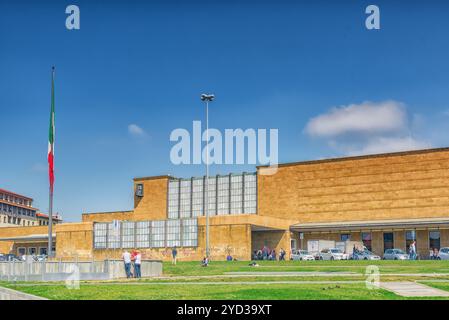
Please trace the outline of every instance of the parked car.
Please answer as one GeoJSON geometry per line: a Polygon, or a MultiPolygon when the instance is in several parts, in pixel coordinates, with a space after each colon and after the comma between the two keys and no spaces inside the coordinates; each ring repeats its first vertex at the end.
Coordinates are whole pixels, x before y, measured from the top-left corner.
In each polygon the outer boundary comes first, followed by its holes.
{"type": "Polygon", "coordinates": [[[381,257],[373,253],[367,249],[366,248],[362,251],[359,251],[353,254],[353,255],[355,258],[355,260],[381,260],[381,257]]]}
{"type": "Polygon", "coordinates": [[[306,250],[293,250],[291,256],[291,260],[301,260],[308,261],[315,260],[314,256],[311,254],[306,250]]]}
{"type": "Polygon", "coordinates": [[[6,258],[4,254],[0,254],[0,262],[5,261],[6,261],[6,258]]]}
{"type": "Polygon", "coordinates": [[[449,260],[449,247],[444,247],[439,250],[438,259],[441,260],[449,260]]]}
{"type": "Polygon", "coordinates": [[[407,260],[409,259],[409,255],[406,254],[403,250],[399,249],[387,249],[384,254],[383,257],[384,260],[407,260]]]}
{"type": "Polygon", "coordinates": [[[319,260],[346,260],[348,259],[348,255],[342,252],[340,249],[336,248],[332,248],[328,249],[322,249],[319,254],[319,260]]]}
{"type": "Polygon", "coordinates": [[[36,255],[38,256],[34,256],[34,260],[37,261],[42,262],[40,261],[45,261],[47,260],[47,256],[45,255],[36,255]]]}
{"type": "Polygon", "coordinates": [[[22,259],[14,254],[6,254],[2,256],[4,260],[2,261],[22,261],[22,259]]]}

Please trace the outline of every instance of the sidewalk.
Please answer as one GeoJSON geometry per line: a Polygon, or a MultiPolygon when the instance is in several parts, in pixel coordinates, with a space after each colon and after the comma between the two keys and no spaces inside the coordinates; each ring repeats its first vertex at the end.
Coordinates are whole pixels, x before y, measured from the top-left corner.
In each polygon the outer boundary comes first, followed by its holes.
{"type": "Polygon", "coordinates": [[[29,294],[28,294],[18,291],[6,288],[0,286],[0,301],[5,300],[48,300],[48,299],[29,294]]]}

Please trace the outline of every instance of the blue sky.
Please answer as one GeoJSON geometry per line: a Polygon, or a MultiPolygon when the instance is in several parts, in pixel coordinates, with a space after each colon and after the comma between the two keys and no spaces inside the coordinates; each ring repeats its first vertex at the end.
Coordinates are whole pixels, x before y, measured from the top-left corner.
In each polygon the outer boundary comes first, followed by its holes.
{"type": "MultiPolygon", "coordinates": [[[[33,197],[37,207],[46,212],[48,208],[48,188],[46,162],[50,97],[50,68],[56,65],[56,160],[55,211],[62,213],[65,220],[78,221],[82,211],[104,211],[132,209],[132,177],[166,174],[184,177],[204,174],[204,166],[194,165],[174,166],[170,161],[170,132],[177,128],[191,129],[192,121],[204,119],[204,108],[198,98],[202,92],[214,92],[218,98],[211,105],[210,122],[214,128],[279,128],[279,161],[284,162],[409,149],[449,146],[449,69],[448,4],[443,1],[302,1],[291,2],[257,1],[188,1],[112,1],[107,3],[98,1],[2,1],[0,6],[0,129],[2,156],[0,162],[0,187],[33,197]],[[69,31],[65,27],[65,7],[70,4],[79,5],[81,13],[81,29],[69,31]],[[381,14],[381,30],[365,29],[365,7],[370,4],[379,5],[381,14]]],[[[211,166],[212,173],[254,171],[253,165],[211,166]]]]}

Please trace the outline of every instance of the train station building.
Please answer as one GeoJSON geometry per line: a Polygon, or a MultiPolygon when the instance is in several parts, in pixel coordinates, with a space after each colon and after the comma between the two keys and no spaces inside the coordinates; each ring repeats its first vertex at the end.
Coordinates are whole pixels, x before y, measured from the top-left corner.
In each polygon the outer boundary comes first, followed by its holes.
{"type": "MultiPolygon", "coordinates": [[[[177,246],[179,260],[200,260],[205,254],[206,230],[205,203],[210,217],[210,237],[211,259],[224,260],[228,253],[240,260],[250,260],[254,251],[266,246],[279,252],[282,247],[289,254],[292,248],[306,248],[308,240],[360,240],[376,254],[382,255],[387,248],[399,248],[405,250],[412,241],[416,240],[418,255],[427,259],[431,248],[449,247],[449,148],[423,150],[280,164],[275,174],[266,174],[270,168],[262,166],[256,168],[256,172],[205,177],[177,178],[168,175],[134,178],[133,183],[134,205],[131,211],[83,213],[81,222],[56,224],[54,230],[56,256],[63,259],[76,257],[90,259],[119,258],[124,250],[139,249],[146,258],[169,260],[171,255],[171,248],[177,246]]],[[[31,245],[35,241],[45,241],[46,226],[0,227],[0,253],[17,253],[18,248],[31,245]]]]}

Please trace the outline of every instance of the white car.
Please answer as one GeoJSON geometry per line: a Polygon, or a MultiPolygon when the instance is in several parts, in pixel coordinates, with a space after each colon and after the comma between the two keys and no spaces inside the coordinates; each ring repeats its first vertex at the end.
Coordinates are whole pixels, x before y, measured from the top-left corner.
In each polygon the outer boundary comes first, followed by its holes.
{"type": "Polygon", "coordinates": [[[348,259],[348,255],[342,252],[340,249],[336,248],[332,248],[328,249],[322,249],[319,254],[319,260],[346,260],[348,259]]]}
{"type": "Polygon", "coordinates": [[[443,247],[445,248],[441,248],[438,255],[439,260],[449,260],[449,247],[443,247]]]}
{"type": "Polygon", "coordinates": [[[403,250],[399,249],[387,249],[384,254],[383,257],[384,260],[408,260],[409,258],[409,257],[403,250]]]}
{"type": "Polygon", "coordinates": [[[381,257],[377,255],[366,249],[363,251],[359,251],[352,255],[354,256],[355,260],[381,260],[381,257]]]}
{"type": "Polygon", "coordinates": [[[314,256],[311,254],[306,250],[293,250],[291,256],[291,260],[298,260],[302,261],[302,260],[306,261],[310,261],[315,260],[314,256]]]}

